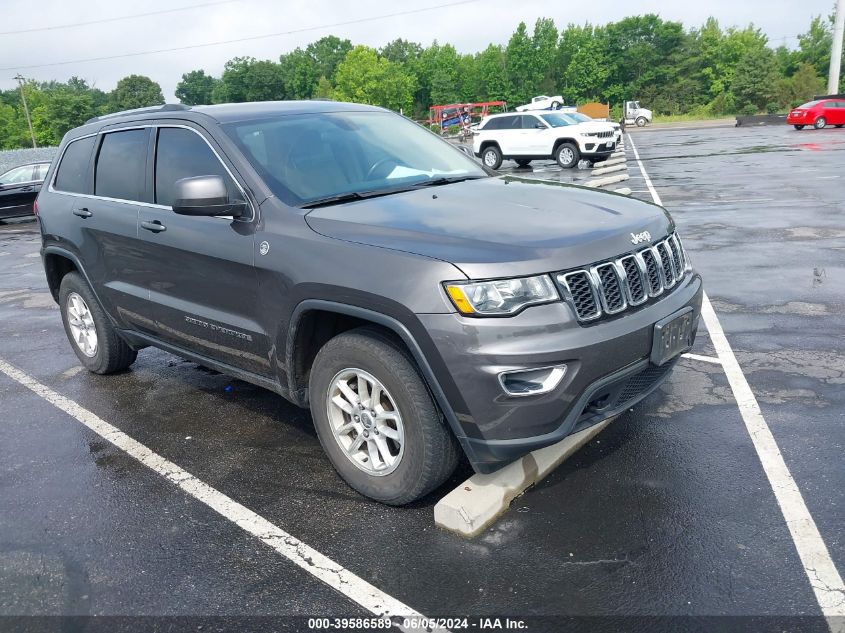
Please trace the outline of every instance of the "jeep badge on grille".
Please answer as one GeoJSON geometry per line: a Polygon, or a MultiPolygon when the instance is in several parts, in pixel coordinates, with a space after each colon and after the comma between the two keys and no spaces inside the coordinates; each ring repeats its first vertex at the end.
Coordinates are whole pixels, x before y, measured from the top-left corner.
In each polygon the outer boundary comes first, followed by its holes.
{"type": "Polygon", "coordinates": [[[642,242],[651,241],[651,236],[648,231],[644,231],[637,234],[631,233],[631,242],[636,245],[642,242]]]}

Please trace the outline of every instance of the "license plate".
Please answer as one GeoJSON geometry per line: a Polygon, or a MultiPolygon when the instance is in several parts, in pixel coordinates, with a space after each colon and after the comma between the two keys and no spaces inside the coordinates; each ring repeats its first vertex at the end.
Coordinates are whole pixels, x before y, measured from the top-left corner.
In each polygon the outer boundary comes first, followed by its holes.
{"type": "Polygon", "coordinates": [[[654,364],[659,366],[664,364],[692,347],[694,332],[694,315],[692,307],[688,307],[655,323],[653,343],[650,360],[654,364]]]}

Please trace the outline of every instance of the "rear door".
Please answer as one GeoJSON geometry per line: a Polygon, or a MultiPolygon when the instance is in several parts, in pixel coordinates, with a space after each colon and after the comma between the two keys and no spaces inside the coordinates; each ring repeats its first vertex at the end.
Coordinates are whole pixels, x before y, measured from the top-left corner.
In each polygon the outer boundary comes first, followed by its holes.
{"type": "Polygon", "coordinates": [[[495,139],[499,142],[500,147],[504,155],[517,155],[523,153],[521,150],[522,142],[521,134],[522,130],[521,115],[500,116],[497,120],[497,130],[494,135],[495,139]]]}
{"type": "Polygon", "coordinates": [[[167,343],[203,356],[265,376],[270,376],[267,337],[257,321],[257,277],[254,267],[254,237],[257,218],[252,204],[245,218],[183,216],[172,212],[176,181],[183,178],[207,175],[220,175],[226,181],[230,199],[248,200],[244,186],[237,182],[230,167],[223,162],[222,153],[207,132],[196,127],[163,125],[158,127],[152,140],[149,180],[153,204],[141,206],[139,227],[140,241],[147,265],[149,297],[149,313],[157,337],[167,343]]]}
{"type": "MultiPolygon", "coordinates": [[[[143,309],[147,301],[147,291],[144,282],[146,264],[138,248],[138,211],[144,200],[146,184],[147,154],[151,129],[147,127],[130,127],[101,132],[96,138],[94,159],[92,195],[75,197],[72,213],[83,237],[80,247],[86,268],[97,293],[107,310],[123,327],[145,327],[143,309]]],[[[56,181],[59,186],[62,180],[62,165],[56,181]]]]}

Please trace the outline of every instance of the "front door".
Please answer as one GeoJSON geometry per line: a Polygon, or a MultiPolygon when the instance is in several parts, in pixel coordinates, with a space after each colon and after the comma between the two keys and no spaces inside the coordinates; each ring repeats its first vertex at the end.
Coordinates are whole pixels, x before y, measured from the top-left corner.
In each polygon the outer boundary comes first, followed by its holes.
{"type": "Polygon", "coordinates": [[[265,376],[271,375],[266,334],[257,322],[257,278],[254,266],[254,237],[256,222],[251,208],[244,218],[187,216],[175,214],[172,209],[176,181],[183,178],[207,175],[221,175],[227,183],[230,199],[247,199],[243,188],[235,180],[201,131],[193,128],[164,126],[157,128],[152,155],[154,159],[150,175],[154,204],[141,207],[139,217],[139,240],[146,252],[148,261],[149,314],[154,323],[157,337],[168,344],[265,376]]]}
{"type": "Polygon", "coordinates": [[[549,138],[546,133],[548,128],[544,122],[538,117],[531,115],[522,115],[521,153],[528,155],[547,155],[549,151],[549,138]]]}

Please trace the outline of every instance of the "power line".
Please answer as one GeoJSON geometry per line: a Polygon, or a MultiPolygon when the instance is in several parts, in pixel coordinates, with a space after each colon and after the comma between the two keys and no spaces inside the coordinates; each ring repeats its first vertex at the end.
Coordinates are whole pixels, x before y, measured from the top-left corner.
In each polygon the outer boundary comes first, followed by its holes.
{"type": "Polygon", "coordinates": [[[106,56],[40,64],[4,67],[0,71],[32,69],[118,59],[139,56],[188,50],[270,38],[368,22],[420,13],[445,8],[479,2],[481,0],[461,0],[422,8],[340,22],[261,35],[170,48],[136,52],[106,56]]]}
{"type": "Polygon", "coordinates": [[[0,36],[7,35],[21,34],[62,29],[127,20],[143,17],[166,14],[190,10],[205,7],[235,2],[238,0],[219,0],[217,1],[198,4],[181,7],[124,16],[108,18],[62,25],[58,25],[25,29],[17,29],[13,31],[0,32],[0,36]]]}

